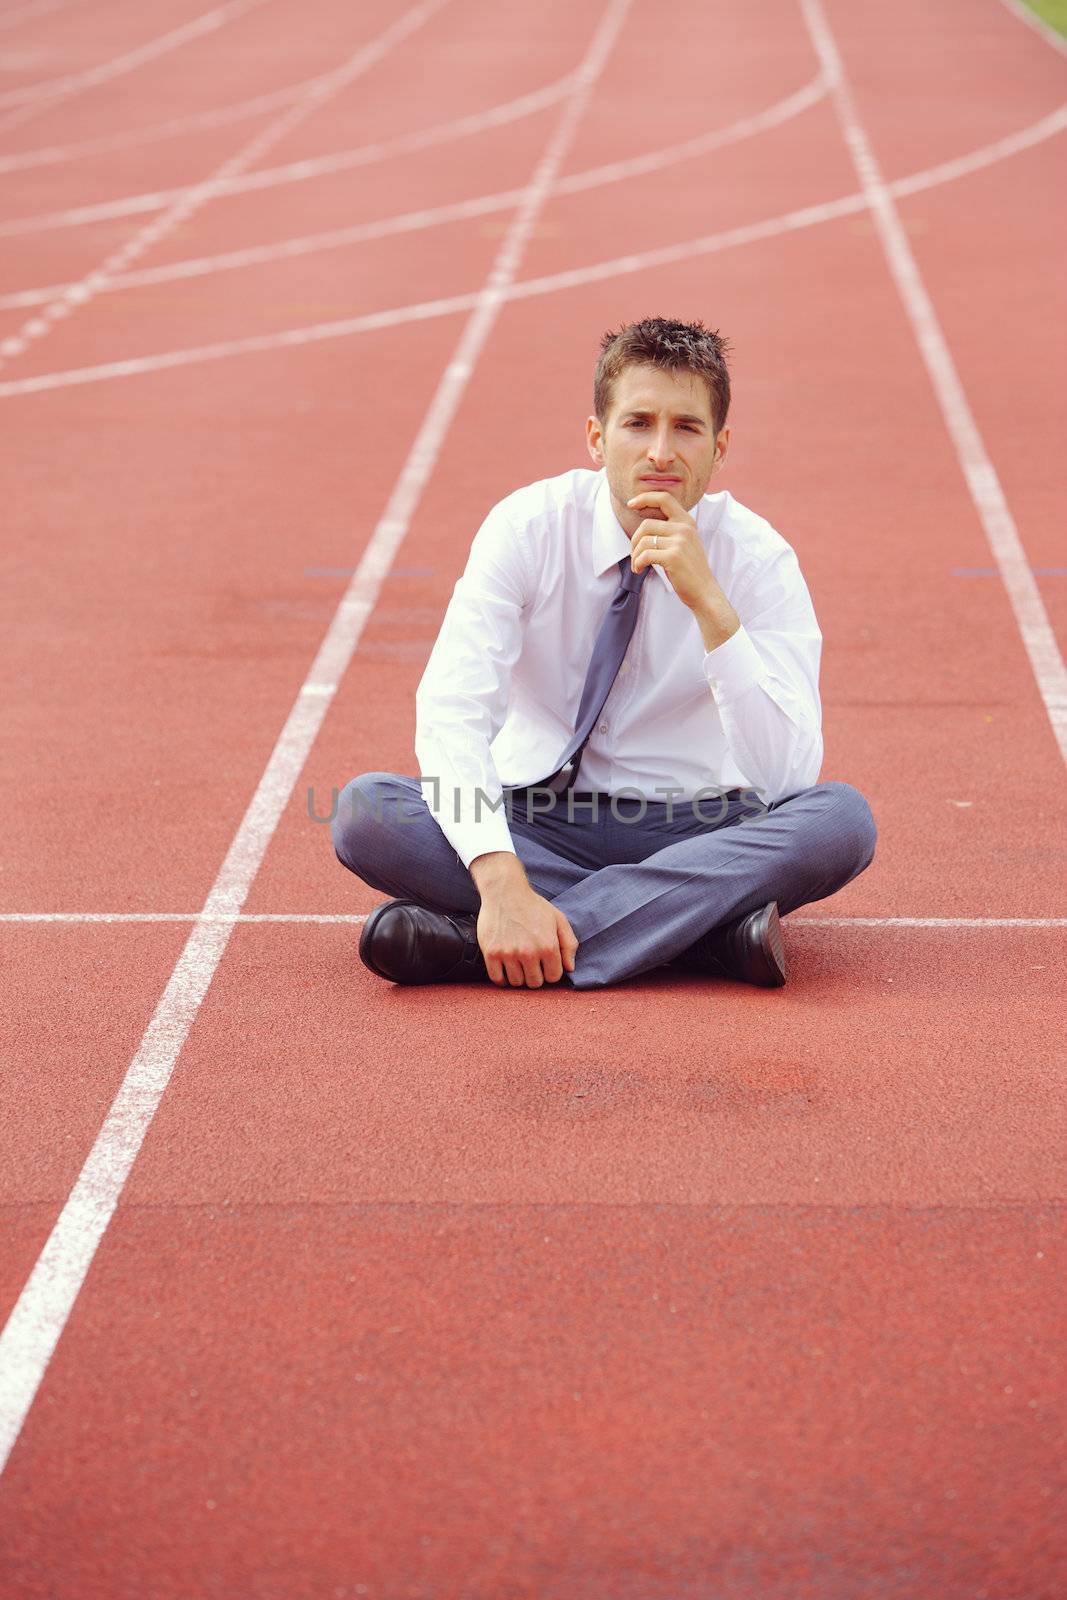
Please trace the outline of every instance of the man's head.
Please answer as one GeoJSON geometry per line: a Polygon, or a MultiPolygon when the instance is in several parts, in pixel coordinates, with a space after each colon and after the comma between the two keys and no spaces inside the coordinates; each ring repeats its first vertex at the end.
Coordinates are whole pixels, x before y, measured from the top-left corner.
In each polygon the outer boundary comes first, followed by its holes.
{"type": "Polygon", "coordinates": [[[605,468],[617,518],[630,535],[647,514],[627,510],[627,500],[650,489],[667,489],[688,510],[695,506],[726,457],[731,430],[726,426],[730,400],[727,340],[701,325],[653,317],[604,335],[594,381],[594,415],[587,420],[587,442],[594,464],[605,468]]]}

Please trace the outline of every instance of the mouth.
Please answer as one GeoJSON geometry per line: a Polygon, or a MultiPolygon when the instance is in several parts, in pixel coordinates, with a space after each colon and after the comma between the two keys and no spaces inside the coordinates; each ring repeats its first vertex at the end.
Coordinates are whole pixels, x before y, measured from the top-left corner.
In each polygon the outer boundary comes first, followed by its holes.
{"type": "Polygon", "coordinates": [[[661,475],[644,475],[640,477],[639,481],[646,483],[657,484],[670,484],[679,483],[682,481],[680,477],[661,475]]]}

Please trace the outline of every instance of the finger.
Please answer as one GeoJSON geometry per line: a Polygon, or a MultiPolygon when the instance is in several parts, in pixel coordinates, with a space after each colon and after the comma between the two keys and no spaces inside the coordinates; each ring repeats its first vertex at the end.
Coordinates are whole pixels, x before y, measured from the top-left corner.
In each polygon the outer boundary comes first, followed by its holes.
{"type": "Polygon", "coordinates": [[[627,503],[630,508],[657,511],[661,518],[668,519],[675,512],[683,509],[673,494],[668,491],[647,491],[630,499],[627,503]]]}
{"type": "Polygon", "coordinates": [[[498,986],[502,986],[505,982],[502,964],[498,958],[492,957],[483,957],[488,975],[493,983],[498,986]]]}
{"type": "Polygon", "coordinates": [[[665,565],[664,559],[667,553],[666,547],[662,544],[657,548],[648,542],[632,559],[631,565],[634,572],[640,571],[643,566],[654,564],[665,565]]]}
{"type": "Polygon", "coordinates": [[[533,960],[524,964],[526,987],[537,989],[544,985],[544,979],[540,960],[533,960]]]}
{"type": "Polygon", "coordinates": [[[516,958],[508,958],[504,964],[510,986],[521,987],[525,985],[525,975],[522,963],[516,958]]]}
{"type": "Polygon", "coordinates": [[[488,953],[484,946],[480,933],[481,914],[479,913],[478,925],[476,929],[476,936],[487,973],[491,981],[498,986],[503,983],[504,977],[502,965],[498,957],[488,953]]]}
{"type": "Polygon", "coordinates": [[[557,912],[557,933],[559,948],[564,967],[569,972],[574,971],[574,959],[579,943],[568,920],[563,913],[557,912]]]}
{"type": "Polygon", "coordinates": [[[544,956],[541,963],[545,981],[549,983],[559,982],[563,974],[563,964],[560,950],[558,944],[554,951],[544,956]]]}
{"type": "Polygon", "coordinates": [[[673,535],[681,530],[677,529],[675,524],[659,522],[646,522],[641,524],[634,536],[633,545],[640,547],[662,549],[667,546],[673,535]]]}

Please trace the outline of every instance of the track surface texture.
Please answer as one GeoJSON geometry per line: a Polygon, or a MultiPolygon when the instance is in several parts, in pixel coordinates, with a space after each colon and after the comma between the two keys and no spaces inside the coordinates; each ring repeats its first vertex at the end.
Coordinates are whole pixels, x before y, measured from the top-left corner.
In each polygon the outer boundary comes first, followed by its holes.
{"type": "Polygon", "coordinates": [[[1063,1013],[1067,839],[1063,374],[1067,56],[1000,0],[796,0],[362,4],[284,0],[14,0],[0,9],[0,448],[4,458],[1,949],[5,982],[0,1170],[0,1595],[16,1600],[1056,1600],[1067,1594],[1063,1013]],[[582,431],[599,333],[645,314],[702,317],[734,342],[733,448],[721,485],[769,519],[797,549],[824,632],[825,768],[869,797],[880,831],[875,863],[839,896],[785,920],[790,982],[779,992],[658,972],[606,991],[393,988],[357,962],[360,919],[382,899],[338,867],[315,809],[358,771],[414,772],[414,691],[474,532],[491,504],[518,485],[586,463],[582,431]]]}

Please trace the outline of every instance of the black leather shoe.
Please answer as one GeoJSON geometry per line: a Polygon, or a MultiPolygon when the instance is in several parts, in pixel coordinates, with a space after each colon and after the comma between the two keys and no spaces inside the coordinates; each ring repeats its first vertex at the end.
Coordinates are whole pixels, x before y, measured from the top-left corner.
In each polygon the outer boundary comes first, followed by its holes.
{"type": "Polygon", "coordinates": [[[477,914],[444,913],[407,900],[391,900],[376,908],[366,919],[359,944],[359,958],[375,974],[399,984],[413,984],[490,981],[476,936],[477,914]]]}
{"type": "Polygon", "coordinates": [[[716,928],[705,934],[671,963],[686,970],[725,976],[760,986],[773,987],[783,986],[786,980],[785,959],[777,902],[771,901],[763,907],[732,923],[716,928]]]}

